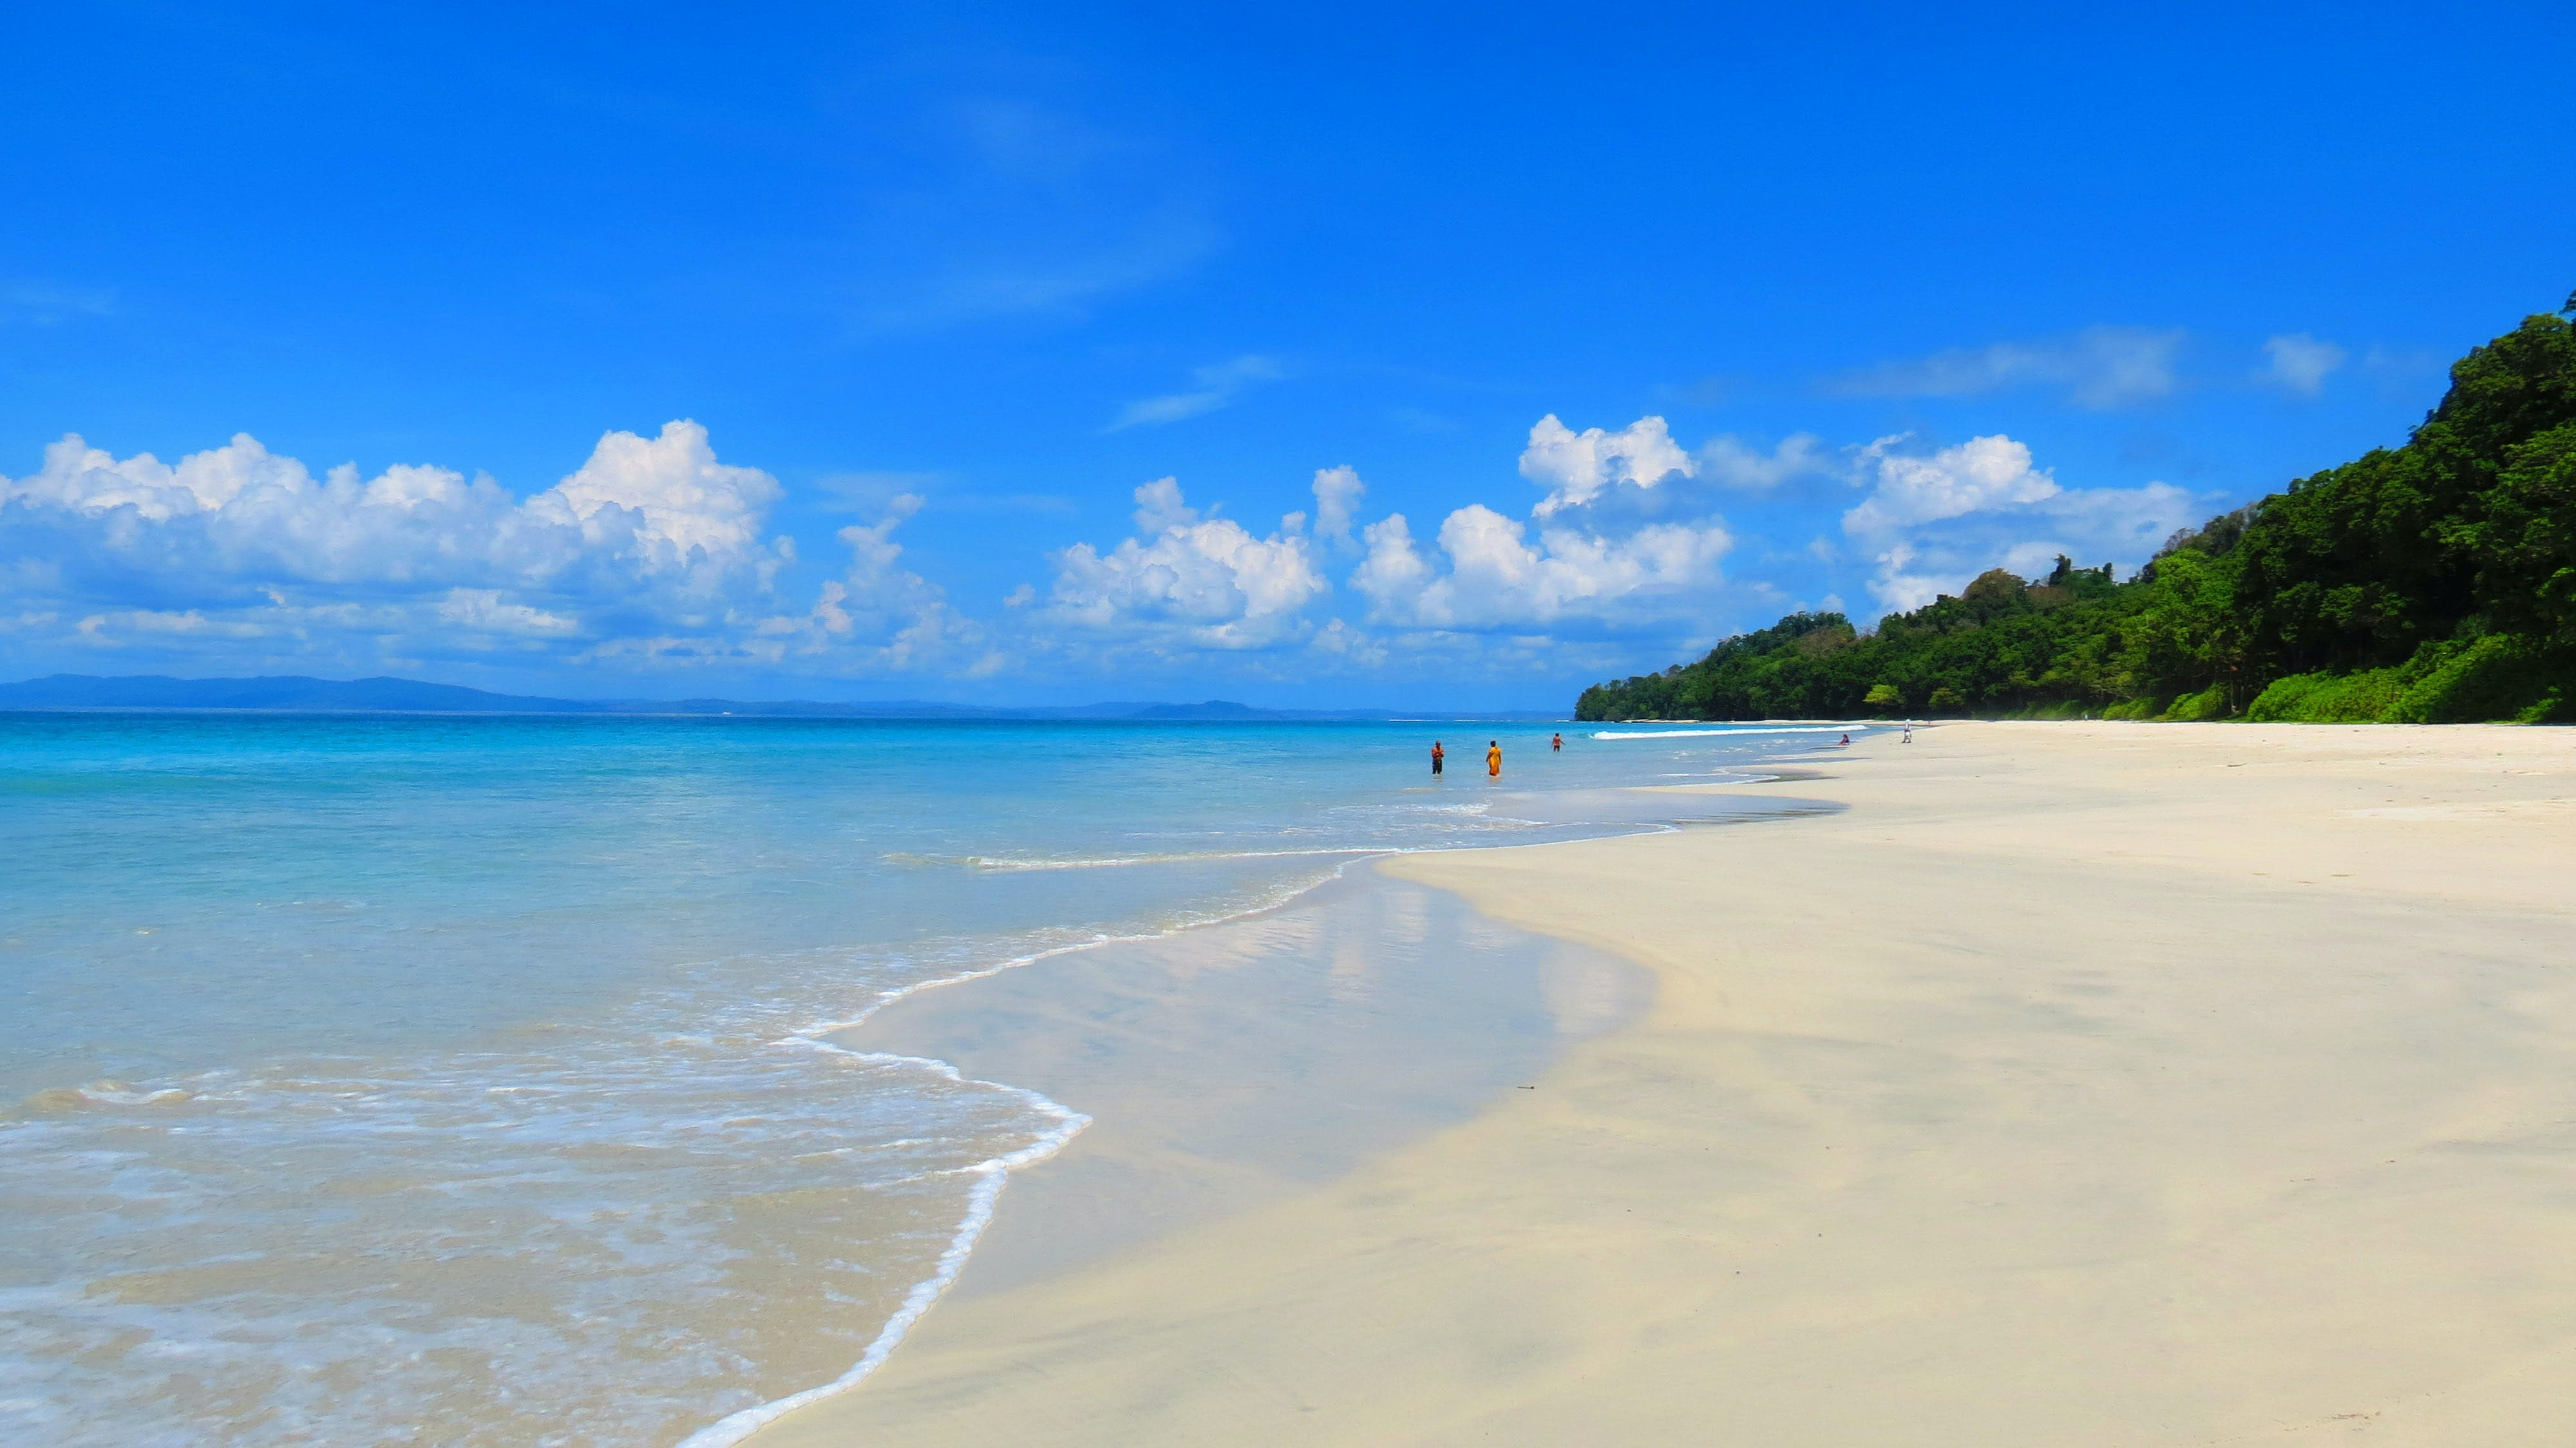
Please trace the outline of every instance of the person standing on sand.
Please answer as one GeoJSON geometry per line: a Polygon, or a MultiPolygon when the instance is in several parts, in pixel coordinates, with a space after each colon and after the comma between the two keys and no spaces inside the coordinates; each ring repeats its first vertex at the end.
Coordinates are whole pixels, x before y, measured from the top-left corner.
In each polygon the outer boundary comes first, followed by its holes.
{"type": "Polygon", "coordinates": [[[1904,727],[1902,739],[1902,743],[1911,744],[1911,727],[1909,725],[1904,727]]]}
{"type": "Polygon", "coordinates": [[[1431,751],[1431,772],[1435,777],[1442,775],[1444,763],[1444,750],[1441,742],[1436,739],[1431,751]]]}
{"type": "Polygon", "coordinates": [[[1502,752],[1497,740],[1489,740],[1487,758],[1489,777],[1498,779],[1501,767],[1502,752]]]}

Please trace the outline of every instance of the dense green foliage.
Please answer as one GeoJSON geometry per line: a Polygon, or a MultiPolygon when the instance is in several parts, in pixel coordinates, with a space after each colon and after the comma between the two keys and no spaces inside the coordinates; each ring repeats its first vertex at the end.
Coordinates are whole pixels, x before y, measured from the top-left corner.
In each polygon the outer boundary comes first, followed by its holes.
{"type": "Polygon", "coordinates": [[[1585,690],[1578,719],[1802,717],[1919,714],[2352,721],[2558,720],[2576,718],[2576,329],[2561,315],[2540,315],[2459,361],[2443,400],[2403,447],[2377,450],[2178,535],[2129,582],[2060,559],[2052,576],[2033,584],[2000,569],[1864,635],[1839,613],[1801,613],[1723,643],[1698,662],[1585,690]]]}

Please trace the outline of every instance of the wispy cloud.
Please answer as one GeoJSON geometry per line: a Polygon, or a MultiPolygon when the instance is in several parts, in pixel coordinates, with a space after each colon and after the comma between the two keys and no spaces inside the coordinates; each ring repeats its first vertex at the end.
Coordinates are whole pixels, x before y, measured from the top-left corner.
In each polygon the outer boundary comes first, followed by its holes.
{"type": "Polygon", "coordinates": [[[1044,253],[1007,251],[948,256],[918,280],[864,302],[868,328],[880,332],[908,332],[1015,315],[1079,318],[1094,303],[1117,294],[1141,289],[1181,273],[1218,248],[1222,238],[1217,226],[1190,208],[1176,206],[1143,221],[1091,228],[1106,233],[1044,253]]]}
{"type": "Polygon", "coordinates": [[[2257,378],[2304,398],[2320,395],[2327,377],[2343,366],[2349,356],[2343,347],[2304,333],[2274,336],[2262,344],[2268,363],[2256,373],[2257,378]]]}
{"type": "Polygon", "coordinates": [[[1114,432],[1137,426],[1170,424],[1227,407],[1247,385],[1284,378],[1286,371],[1275,359],[1248,353],[1227,362],[1194,369],[1192,390],[1132,401],[1103,431],[1114,432]]]}
{"type": "Polygon", "coordinates": [[[818,242],[804,260],[830,268],[861,332],[879,334],[932,330],[1008,317],[1079,320],[1105,301],[1185,273],[1224,243],[1203,177],[1186,144],[1032,97],[985,95],[929,107],[915,118],[907,142],[925,163],[916,182],[855,196],[849,230],[818,242]]]}
{"type": "Polygon", "coordinates": [[[2055,341],[1997,343],[1983,348],[1945,350],[1924,358],[1883,363],[1843,373],[1825,382],[1826,392],[1848,396],[1917,397],[1962,397],[2023,388],[2063,388],[2072,402],[2085,408],[2110,409],[2155,400],[2178,390],[2175,361],[2186,335],[2183,330],[2098,326],[2055,341]]]}
{"type": "Polygon", "coordinates": [[[1835,472],[1837,459],[1816,434],[1800,432],[1784,438],[1767,454],[1731,435],[1722,435],[1704,444],[1697,454],[1702,474],[1728,486],[1755,491],[1769,489],[1797,476],[1835,472]]]}
{"type": "Polygon", "coordinates": [[[77,317],[111,316],[117,309],[117,297],[113,289],[72,286],[23,280],[0,285],[0,318],[47,327],[77,317]]]}
{"type": "Polygon", "coordinates": [[[939,485],[946,475],[934,471],[860,470],[828,474],[814,479],[814,488],[823,495],[817,505],[828,511],[863,512],[881,512],[893,497],[904,494],[925,494],[939,485]]]}

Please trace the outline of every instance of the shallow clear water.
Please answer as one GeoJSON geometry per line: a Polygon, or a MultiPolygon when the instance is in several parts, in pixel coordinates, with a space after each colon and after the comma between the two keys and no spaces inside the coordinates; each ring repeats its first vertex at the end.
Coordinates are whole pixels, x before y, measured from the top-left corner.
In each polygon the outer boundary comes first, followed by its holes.
{"type": "Polygon", "coordinates": [[[1534,725],[1291,725],[0,714],[0,1215],[0,1437],[57,1443],[658,1443],[845,1371],[951,1250],[995,1159],[1048,1147],[1072,1126],[1066,1109],[1018,1086],[959,1079],[937,1063],[837,1052],[814,1035],[909,987],[1104,937],[1161,934],[1288,899],[1361,852],[1525,842],[1620,827],[1600,786],[1696,779],[1809,740],[1762,734],[1609,740],[1572,730],[1560,755],[1534,725]],[[787,1307],[829,1326],[787,1347],[754,1324],[787,1307]],[[1498,733],[1508,753],[1504,788],[1469,767],[1498,733]],[[1436,735],[1459,767],[1434,785],[1423,756],[1436,735]]]}

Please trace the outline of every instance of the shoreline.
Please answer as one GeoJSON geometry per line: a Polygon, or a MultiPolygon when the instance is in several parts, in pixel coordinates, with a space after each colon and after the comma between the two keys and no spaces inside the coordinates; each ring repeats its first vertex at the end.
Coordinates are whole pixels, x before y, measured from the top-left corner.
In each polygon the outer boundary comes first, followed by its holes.
{"type": "MultiPolygon", "coordinates": [[[[1354,867],[1368,873],[1367,885],[1383,891],[1392,885],[1374,875],[1375,866],[1407,855],[1519,850],[1567,840],[1402,848],[1327,848],[1274,851],[1279,857],[1346,857],[1329,875],[1260,904],[1151,931],[1067,943],[887,992],[854,1016],[806,1026],[775,1043],[864,1058],[891,1059],[932,1067],[950,1076],[1022,1094],[1037,1109],[1057,1118],[1060,1128],[1027,1147],[968,1167],[979,1179],[964,1217],[932,1276],[915,1285],[859,1361],[834,1380],[733,1412],[682,1439],[678,1448],[725,1448],[760,1437],[772,1424],[855,1391],[880,1368],[932,1308],[954,1290],[994,1222],[1001,1193],[1018,1171],[1050,1161],[1085,1134],[1096,1118],[1043,1091],[958,1066],[936,1046],[860,1046],[854,1039],[908,1004],[939,995],[945,1007],[914,1012],[924,1015],[972,1014],[981,1008],[974,1000],[951,1001],[947,987],[970,987],[1064,960],[1135,952],[1209,936],[1288,912],[1351,883],[1354,867]]],[[[1546,802],[1538,823],[1588,825],[1604,832],[1579,839],[1610,838],[1670,831],[1694,825],[1757,822],[1800,814],[1799,803],[1720,808],[1712,803],[1690,811],[1620,798],[1645,794],[1652,786],[1513,791],[1515,803],[1546,802]]],[[[1760,785],[1800,776],[1756,762],[1728,785],[1760,785]]],[[[1067,1258],[1059,1243],[1041,1255],[1067,1258]]],[[[1774,733],[1779,730],[1729,730],[1708,733],[1774,733]]]]}
{"type": "Polygon", "coordinates": [[[1976,725],[1928,730],[1911,750],[1873,736],[1800,790],[1853,808],[1757,832],[1701,831],[1398,857],[1373,870],[1463,895],[1496,920],[1617,953],[1656,972],[1655,1002],[1637,1023],[1572,1045],[1535,1083],[1433,1139],[1325,1185],[934,1313],[866,1389],[781,1418],[756,1443],[1007,1441],[1700,1441],[1716,1425],[1776,1442],[2187,1442],[2413,1416],[2422,1442],[2499,1443],[2439,1390],[2484,1365],[2497,1424],[2576,1420],[2548,1385],[2576,1352],[2576,1280],[2494,1287],[2495,1265],[2549,1260],[2532,1182],[2477,1171],[2475,1191],[2419,1171],[2443,1123],[2492,1118],[2544,1179],[2576,1165],[2576,1143],[2509,1128],[2576,1119],[2576,1087],[2557,1085],[2576,1004],[2534,961],[2575,922],[2554,883],[2576,856],[2559,741],[2526,730],[2122,729],[2117,725],[1976,725]],[[2402,1264],[2363,1290],[2317,1269],[2316,1239],[2338,1244],[2331,1260],[2402,1264]],[[2364,1170],[2370,1154],[2412,1171],[2401,1193],[2364,1170]],[[2439,1022],[2397,1006],[2438,984],[2439,1022]],[[2449,1234],[2393,1220],[2392,1192],[2449,1234]],[[2433,1347],[2409,1341],[2423,1321],[2454,1324],[2433,1347]],[[2409,1043],[2393,1063],[2361,1048],[2383,1038],[2409,1043]],[[2197,906],[2210,941],[2170,926],[2197,906]],[[2481,1247],[2449,1240],[2470,1219],[2481,1247]]]}

